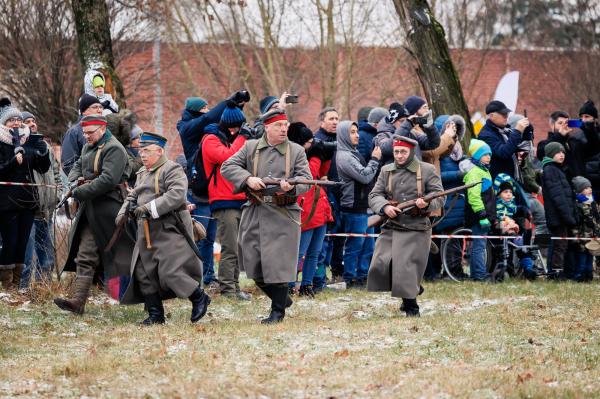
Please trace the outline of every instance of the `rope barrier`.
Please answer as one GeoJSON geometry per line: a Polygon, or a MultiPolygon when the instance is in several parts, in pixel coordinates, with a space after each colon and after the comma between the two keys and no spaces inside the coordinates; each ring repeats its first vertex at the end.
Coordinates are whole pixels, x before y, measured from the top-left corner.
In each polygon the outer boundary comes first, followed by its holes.
{"type": "MultiPolygon", "coordinates": [[[[441,235],[433,234],[430,238],[450,239],[454,238],[471,239],[506,239],[513,240],[523,238],[520,236],[476,235],[441,235]]],[[[371,234],[349,233],[339,233],[335,234],[326,234],[325,237],[370,237],[377,238],[380,234],[371,234]]],[[[600,237],[549,237],[550,240],[585,241],[600,240],[600,237]]]]}
{"type": "Polygon", "coordinates": [[[55,188],[62,187],[62,185],[43,184],[41,183],[28,183],[14,182],[10,182],[0,181],[0,185],[9,186],[16,186],[37,187],[42,187],[55,188]]]}

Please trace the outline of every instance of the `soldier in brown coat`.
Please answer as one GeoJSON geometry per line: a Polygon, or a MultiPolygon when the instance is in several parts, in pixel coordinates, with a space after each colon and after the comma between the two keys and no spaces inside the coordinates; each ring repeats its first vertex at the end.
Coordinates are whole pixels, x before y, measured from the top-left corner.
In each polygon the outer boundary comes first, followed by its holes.
{"type": "Polygon", "coordinates": [[[133,213],[137,221],[137,239],[131,263],[131,281],[122,299],[123,304],[145,303],[149,316],[142,324],[161,324],[165,322],[162,300],[175,297],[188,298],[192,303],[191,323],[194,323],[204,316],[211,301],[202,288],[202,265],[193,239],[191,216],[186,207],[187,178],[181,166],[165,157],[164,150],[167,139],[155,133],[144,132],[141,136],[140,145],[140,155],[144,166],[138,171],[135,188],[128,196],[120,210],[116,220],[117,226],[123,222],[128,210],[133,213]]]}
{"type": "Polygon", "coordinates": [[[291,300],[288,296],[288,282],[295,280],[300,237],[300,215],[301,209],[297,203],[297,196],[310,188],[304,185],[290,185],[285,179],[296,177],[312,179],[304,148],[288,140],[287,135],[288,122],[284,111],[275,110],[264,116],[265,135],[258,140],[250,140],[234,155],[223,163],[221,169],[221,175],[232,183],[236,192],[248,191],[248,201],[243,205],[239,231],[239,248],[238,255],[241,270],[245,270],[249,278],[253,279],[272,301],[271,314],[261,322],[267,324],[282,321],[285,315],[285,308],[291,306],[291,300]],[[279,186],[266,186],[260,177],[281,178],[279,186]]]}
{"type": "Polygon", "coordinates": [[[403,302],[401,309],[409,316],[419,316],[419,309],[416,299],[427,263],[431,239],[431,224],[427,213],[442,208],[446,197],[439,197],[427,203],[421,197],[443,190],[440,177],[436,174],[434,166],[415,159],[415,149],[418,143],[410,138],[395,136],[393,146],[394,162],[383,167],[375,186],[369,195],[369,204],[372,210],[378,214],[389,218],[384,224],[380,235],[376,242],[375,250],[369,270],[367,286],[369,291],[392,291],[392,296],[402,298],[403,302]],[[403,213],[389,201],[405,202],[416,198],[416,208],[409,212],[403,213]]]}

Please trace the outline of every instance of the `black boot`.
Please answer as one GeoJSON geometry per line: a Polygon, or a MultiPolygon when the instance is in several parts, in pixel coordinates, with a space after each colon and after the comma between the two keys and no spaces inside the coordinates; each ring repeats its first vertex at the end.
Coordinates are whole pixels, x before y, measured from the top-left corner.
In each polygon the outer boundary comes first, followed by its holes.
{"type": "MultiPolygon", "coordinates": [[[[273,300],[272,293],[273,284],[267,284],[261,281],[256,281],[255,279],[255,284],[266,294],[269,299],[273,300]]],[[[285,308],[289,308],[293,305],[293,301],[288,291],[288,294],[286,298],[286,301],[285,308]]]]}
{"type": "Polygon", "coordinates": [[[261,324],[272,324],[280,322],[284,320],[286,306],[289,302],[288,290],[286,284],[271,284],[269,290],[270,288],[272,303],[271,312],[268,318],[261,320],[261,324]]]}
{"type": "Polygon", "coordinates": [[[315,294],[313,290],[313,286],[311,285],[301,285],[298,294],[300,295],[298,296],[303,296],[307,297],[314,300],[315,294]]]}
{"type": "Polygon", "coordinates": [[[192,303],[192,311],[190,321],[194,323],[201,319],[206,314],[208,306],[211,302],[210,297],[206,294],[202,288],[197,287],[195,291],[189,297],[189,299],[192,303]]]}
{"type": "Polygon", "coordinates": [[[140,324],[147,326],[155,324],[165,324],[164,309],[160,295],[156,293],[144,297],[144,301],[146,309],[148,313],[149,317],[142,321],[140,324]]]}
{"type": "Polygon", "coordinates": [[[420,317],[419,307],[417,303],[416,299],[414,299],[402,298],[402,305],[400,306],[400,310],[405,312],[407,317],[420,317]]]}

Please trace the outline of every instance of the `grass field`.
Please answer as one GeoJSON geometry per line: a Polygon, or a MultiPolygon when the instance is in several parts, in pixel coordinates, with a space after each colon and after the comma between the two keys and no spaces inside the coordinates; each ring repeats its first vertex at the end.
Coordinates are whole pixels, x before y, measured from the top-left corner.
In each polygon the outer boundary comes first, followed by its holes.
{"type": "Polygon", "coordinates": [[[311,300],[297,298],[284,323],[273,326],[261,326],[257,320],[268,313],[268,300],[255,291],[252,302],[244,303],[215,296],[208,315],[197,325],[189,324],[189,302],[176,300],[165,303],[169,317],[167,325],[143,328],[135,323],[146,317],[141,306],[126,307],[113,304],[96,295],[82,318],[61,312],[48,301],[24,302],[5,296],[0,299],[0,397],[87,397],[180,398],[199,397],[216,398],[239,397],[261,398],[452,397],[486,398],[509,397],[600,397],[600,285],[596,282],[589,284],[511,281],[497,285],[443,282],[427,284],[425,294],[420,299],[422,318],[409,320],[398,313],[399,302],[388,295],[360,291],[330,290],[311,300]]]}

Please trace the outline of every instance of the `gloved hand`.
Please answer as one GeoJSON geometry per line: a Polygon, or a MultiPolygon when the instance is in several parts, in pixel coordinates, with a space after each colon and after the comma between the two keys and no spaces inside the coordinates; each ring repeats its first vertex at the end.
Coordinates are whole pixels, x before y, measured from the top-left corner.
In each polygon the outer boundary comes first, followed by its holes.
{"type": "Polygon", "coordinates": [[[35,143],[34,148],[38,156],[45,156],[48,152],[49,148],[47,143],[43,140],[39,140],[39,141],[35,143]]]}
{"type": "Polygon", "coordinates": [[[479,220],[479,223],[482,228],[489,228],[491,225],[490,221],[486,218],[479,220]]]}
{"type": "Polygon", "coordinates": [[[139,206],[134,210],[134,214],[137,219],[142,218],[150,216],[150,213],[146,205],[141,205],[143,206],[139,206]]]}
{"type": "Polygon", "coordinates": [[[251,128],[249,124],[245,123],[241,126],[239,133],[239,135],[243,136],[247,139],[253,139],[255,138],[256,134],[255,130],[251,128]]]}
{"type": "Polygon", "coordinates": [[[434,122],[433,115],[431,110],[429,110],[427,114],[425,116],[427,119],[427,123],[422,126],[425,128],[430,128],[433,126],[434,122]]]}
{"type": "Polygon", "coordinates": [[[235,103],[239,105],[239,104],[246,103],[250,101],[250,93],[246,90],[242,89],[231,95],[228,99],[234,101],[235,103]]]}

